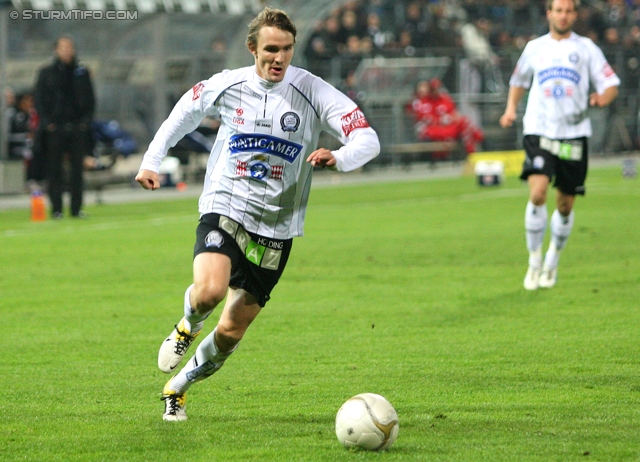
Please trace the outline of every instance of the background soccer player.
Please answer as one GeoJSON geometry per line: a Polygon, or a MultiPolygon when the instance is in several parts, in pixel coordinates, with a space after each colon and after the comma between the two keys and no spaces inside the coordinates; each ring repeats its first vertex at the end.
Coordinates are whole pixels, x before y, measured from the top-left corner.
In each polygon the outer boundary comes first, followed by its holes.
{"type": "Polygon", "coordinates": [[[511,78],[506,110],[500,119],[501,127],[510,127],[516,119],[517,105],[529,88],[530,92],[523,121],[524,129],[524,147],[526,155],[521,178],[529,180],[530,196],[525,212],[526,241],[529,254],[529,267],[524,280],[525,289],[534,290],[540,287],[550,288],[556,284],[559,258],[573,227],[574,219],[573,205],[576,195],[584,195],[588,161],[588,139],[591,135],[591,124],[588,115],[588,106],[606,106],[616,98],[620,81],[606,60],[601,50],[589,39],[571,32],[576,19],[579,0],[548,0],[546,5],[550,33],[529,42],[524,49],[511,78]],[[542,263],[542,245],[547,225],[546,195],[549,183],[555,178],[553,186],[557,189],[556,206],[550,221],[551,243],[542,263]],[[589,94],[590,84],[597,91],[589,94]]]}
{"type": "Polygon", "coordinates": [[[301,69],[290,66],[294,51],[296,27],[282,10],[266,8],[250,23],[246,43],[255,60],[255,65],[235,70],[226,70],[195,86],[183,96],[159,130],[146,152],[136,179],[146,189],[157,189],[159,185],[159,166],[168,149],[198,125],[207,116],[219,116],[222,123],[209,159],[204,187],[199,203],[200,222],[197,228],[193,265],[193,283],[186,291],[184,299],[184,316],[160,348],[158,363],[161,370],[170,374],[176,369],[189,346],[202,329],[204,320],[226,296],[226,301],[217,326],[199,345],[195,354],[178,373],[169,380],[162,391],[165,404],[164,420],[185,420],[186,392],[191,385],[214,374],[236,348],[249,326],[270,298],[270,293],[284,270],[294,237],[301,236],[314,166],[332,166],[343,172],[360,167],[377,155],[380,149],[378,137],[354,102],[323,80],[301,69]],[[326,131],[345,144],[336,151],[316,147],[321,131],[326,131]]]}

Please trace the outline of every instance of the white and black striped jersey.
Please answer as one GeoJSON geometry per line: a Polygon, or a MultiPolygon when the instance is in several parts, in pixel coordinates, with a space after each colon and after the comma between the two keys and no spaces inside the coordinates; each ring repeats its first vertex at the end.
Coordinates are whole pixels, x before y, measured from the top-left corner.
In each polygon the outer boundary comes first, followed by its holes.
{"type": "Polygon", "coordinates": [[[529,42],[524,49],[510,80],[510,86],[530,89],[525,114],[523,118],[524,134],[538,135],[553,139],[567,139],[591,136],[592,132],[588,111],[590,85],[599,93],[603,93],[606,88],[619,85],[620,80],[607,62],[601,50],[589,39],[572,32],[568,39],[556,40],[547,34],[529,42]]]}
{"type": "Polygon", "coordinates": [[[348,171],[358,168],[376,156],[380,149],[378,137],[355,102],[321,79],[304,70],[290,66],[282,82],[272,83],[261,79],[253,66],[234,70],[226,70],[196,85],[182,97],[158,131],[145,154],[140,168],[157,172],[164,156],[182,137],[195,129],[207,115],[221,118],[222,123],[209,158],[203,192],[199,201],[199,214],[218,213],[239,222],[248,231],[267,237],[286,239],[302,235],[304,219],[310,190],[313,166],[305,160],[317,147],[320,132],[325,131],[344,143],[341,148],[332,152],[337,161],[337,171],[348,171]]]}

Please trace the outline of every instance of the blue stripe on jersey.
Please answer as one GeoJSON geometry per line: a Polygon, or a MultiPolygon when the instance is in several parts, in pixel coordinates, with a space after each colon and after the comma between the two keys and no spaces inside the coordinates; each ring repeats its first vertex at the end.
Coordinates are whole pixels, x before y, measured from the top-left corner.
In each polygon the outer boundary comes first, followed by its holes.
{"type": "Polygon", "coordinates": [[[294,85],[293,84],[289,84],[307,101],[312,108],[315,113],[317,118],[320,118],[320,116],[318,112],[311,102],[309,98],[299,89],[294,85]]]}
{"type": "Polygon", "coordinates": [[[303,146],[294,142],[285,140],[271,135],[252,133],[254,134],[238,134],[230,136],[229,145],[229,149],[232,155],[243,153],[263,153],[277,156],[289,162],[294,162],[302,150],[303,146]]]}

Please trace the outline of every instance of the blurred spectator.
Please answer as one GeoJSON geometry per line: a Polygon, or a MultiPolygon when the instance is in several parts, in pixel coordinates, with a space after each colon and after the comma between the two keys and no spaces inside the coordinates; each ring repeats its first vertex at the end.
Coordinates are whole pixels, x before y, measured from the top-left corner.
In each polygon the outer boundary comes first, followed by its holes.
{"type": "Polygon", "coordinates": [[[474,22],[463,25],[460,30],[463,47],[469,60],[476,64],[481,64],[490,61],[494,61],[496,57],[491,47],[489,40],[492,24],[487,18],[480,18],[474,22]]]}
{"type": "Polygon", "coordinates": [[[403,32],[408,32],[411,39],[410,45],[416,48],[420,48],[428,46],[427,37],[427,33],[429,25],[428,22],[423,15],[422,7],[420,3],[416,1],[412,1],[406,6],[405,13],[405,17],[404,21],[401,25],[398,35],[402,35],[403,32]]]}
{"type": "Polygon", "coordinates": [[[340,76],[342,80],[347,77],[350,73],[356,70],[362,58],[370,54],[372,47],[372,42],[368,37],[361,39],[355,35],[351,35],[347,39],[341,58],[340,76]]]}
{"type": "MultiPolygon", "coordinates": [[[[604,33],[603,40],[600,46],[601,49],[608,62],[619,77],[624,76],[624,70],[620,67],[624,67],[622,60],[623,58],[621,54],[622,48],[621,38],[617,28],[613,27],[608,27],[604,33]]],[[[611,110],[613,110],[618,106],[618,101],[613,101],[610,106],[611,110]]]]}
{"type": "Polygon", "coordinates": [[[619,28],[623,28],[628,25],[627,20],[628,20],[626,7],[625,0],[607,0],[604,15],[604,19],[606,26],[611,27],[619,28]]]}
{"type": "Polygon", "coordinates": [[[489,15],[486,19],[492,22],[496,23],[505,24],[509,15],[509,8],[507,4],[507,0],[491,0],[488,4],[489,15]]]}
{"type": "Polygon", "coordinates": [[[25,92],[17,95],[16,100],[16,109],[13,115],[10,126],[10,144],[9,157],[15,159],[20,159],[24,161],[25,165],[26,181],[35,188],[41,189],[40,183],[44,178],[44,160],[42,157],[39,144],[34,146],[36,131],[39,125],[39,117],[35,109],[33,95],[29,92],[25,92]]]}
{"type": "Polygon", "coordinates": [[[340,27],[338,35],[339,48],[346,49],[349,38],[355,36],[359,38],[365,35],[364,28],[360,27],[357,16],[355,11],[348,9],[342,12],[340,23],[340,27]]]}
{"type": "Polygon", "coordinates": [[[592,19],[592,11],[588,4],[581,4],[578,8],[578,13],[577,18],[574,24],[573,30],[578,34],[583,36],[587,36],[590,30],[592,30],[591,17],[592,19]]]}
{"type": "Polygon", "coordinates": [[[367,16],[367,22],[366,37],[368,37],[372,40],[373,49],[378,52],[382,52],[386,48],[394,41],[394,36],[393,32],[387,31],[383,31],[381,27],[381,19],[377,12],[370,12],[367,16]]]}
{"type": "MultiPolygon", "coordinates": [[[[604,35],[604,39],[602,45],[603,48],[608,48],[612,51],[616,50],[620,44],[620,36],[617,28],[613,27],[608,27],[610,28],[605,29],[604,35]]],[[[608,60],[613,65],[615,61],[608,60]]]]}
{"type": "MultiPolygon", "coordinates": [[[[492,27],[491,23],[488,19],[482,18],[472,23],[467,23],[460,28],[460,34],[462,38],[462,44],[467,58],[460,62],[462,77],[459,92],[466,94],[475,94],[487,91],[497,93],[503,90],[504,84],[499,66],[499,58],[493,51],[489,39],[492,27]]],[[[471,118],[480,126],[479,109],[470,104],[464,111],[469,114],[473,113],[477,114],[471,118]]]]}
{"type": "MultiPolygon", "coordinates": [[[[450,20],[447,16],[447,10],[443,4],[437,4],[432,7],[431,19],[428,23],[424,38],[425,42],[422,46],[432,48],[443,48],[456,46],[456,39],[449,26],[450,20]]],[[[451,12],[454,16],[453,19],[455,19],[455,13],[451,12]]]]}
{"type": "Polygon", "coordinates": [[[338,52],[340,37],[340,23],[337,17],[331,14],[326,20],[324,24],[323,31],[322,35],[325,41],[325,45],[330,52],[338,52]]]}
{"type": "Polygon", "coordinates": [[[468,18],[467,11],[462,6],[458,0],[452,0],[448,1],[437,1],[431,2],[430,7],[431,14],[436,16],[440,26],[444,29],[448,29],[455,23],[462,23],[467,22],[468,18]]]}
{"type": "MultiPolygon", "coordinates": [[[[0,111],[3,109],[4,113],[0,115],[2,118],[0,123],[4,124],[5,130],[10,131],[11,122],[13,115],[15,112],[15,94],[12,88],[6,85],[3,90],[4,95],[2,95],[4,106],[0,111]]],[[[10,156],[10,145],[7,139],[0,139],[0,142],[5,144],[2,150],[0,150],[0,161],[5,160],[4,157],[5,153],[3,152],[6,148],[6,156],[10,156]]]]}
{"type": "Polygon", "coordinates": [[[640,45],[640,25],[633,25],[624,36],[623,41],[624,47],[630,49],[637,49],[640,45]]]}
{"type": "Polygon", "coordinates": [[[604,37],[604,32],[607,26],[605,19],[603,15],[600,11],[596,10],[589,6],[585,8],[589,11],[588,19],[589,31],[587,31],[586,36],[590,37],[596,44],[602,41],[604,37]],[[592,38],[595,37],[595,40],[592,38]]]}
{"type": "Polygon", "coordinates": [[[352,35],[347,38],[344,50],[345,54],[350,55],[360,55],[362,50],[361,47],[361,42],[360,38],[356,35],[352,35]]]}
{"type": "Polygon", "coordinates": [[[203,74],[201,78],[206,79],[215,74],[225,69],[226,65],[227,53],[228,48],[226,38],[221,35],[217,35],[211,40],[210,49],[201,60],[201,69],[203,74]]]}
{"type": "Polygon", "coordinates": [[[10,120],[9,151],[9,159],[18,159],[27,161],[32,158],[32,149],[35,129],[37,122],[37,116],[33,104],[33,97],[31,93],[21,93],[15,96],[15,103],[10,120]]]}
{"type": "MultiPolygon", "coordinates": [[[[471,153],[477,151],[477,144],[484,140],[484,133],[469,120],[458,112],[454,101],[446,92],[442,91],[441,83],[439,79],[434,78],[429,81],[424,80],[417,84],[415,96],[411,102],[407,104],[406,109],[413,118],[415,123],[415,129],[418,139],[422,141],[450,141],[461,140],[467,153],[471,153]]],[[[449,153],[439,153],[438,157],[442,158],[449,153]]]]}
{"type": "Polygon", "coordinates": [[[4,89],[5,109],[4,120],[7,127],[10,126],[12,118],[16,110],[15,103],[16,105],[16,98],[14,90],[11,87],[7,86],[4,89]]]}
{"type": "Polygon", "coordinates": [[[469,22],[473,22],[479,19],[487,16],[487,10],[482,0],[462,0],[462,5],[465,10],[467,14],[467,19],[469,22]]]}
{"type": "Polygon", "coordinates": [[[331,77],[332,69],[332,59],[337,56],[337,45],[328,32],[326,26],[330,19],[337,25],[335,18],[330,18],[325,21],[317,24],[315,29],[311,34],[304,50],[304,54],[307,61],[307,69],[314,74],[326,80],[331,77]]]}
{"type": "Polygon", "coordinates": [[[533,26],[539,19],[535,13],[534,7],[536,6],[527,0],[515,0],[515,1],[512,7],[512,15],[511,20],[512,28],[511,32],[515,35],[530,35],[533,31],[533,26]]]}
{"type": "Polygon", "coordinates": [[[384,30],[393,23],[395,23],[395,19],[394,10],[396,4],[396,0],[369,0],[366,6],[366,13],[375,13],[384,21],[385,25],[384,30]]]}
{"type": "Polygon", "coordinates": [[[629,22],[631,26],[640,26],[640,0],[630,0],[629,5],[629,22]]]}
{"type": "Polygon", "coordinates": [[[622,72],[624,78],[622,82],[622,88],[627,89],[632,92],[637,96],[637,93],[640,89],[640,26],[634,25],[629,30],[622,39],[622,48],[623,52],[624,68],[622,72]]]}
{"type": "Polygon", "coordinates": [[[398,41],[391,46],[388,54],[393,57],[411,57],[415,56],[416,52],[416,48],[412,45],[413,41],[412,33],[408,30],[401,30],[398,37],[398,41]]]}
{"type": "Polygon", "coordinates": [[[358,90],[358,88],[356,84],[355,73],[356,72],[352,71],[346,77],[338,88],[341,91],[350,98],[357,103],[361,102],[364,96],[362,92],[358,90]]]}

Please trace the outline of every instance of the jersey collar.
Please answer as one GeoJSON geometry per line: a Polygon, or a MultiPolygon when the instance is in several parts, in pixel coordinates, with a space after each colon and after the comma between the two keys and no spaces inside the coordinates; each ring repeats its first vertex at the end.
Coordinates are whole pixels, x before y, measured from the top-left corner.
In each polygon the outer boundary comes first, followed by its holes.
{"type": "Polygon", "coordinates": [[[285,75],[284,79],[280,82],[270,82],[260,77],[254,69],[253,76],[253,80],[256,85],[258,85],[261,90],[266,91],[276,91],[280,88],[283,88],[287,86],[290,80],[292,66],[289,66],[285,75]]]}

